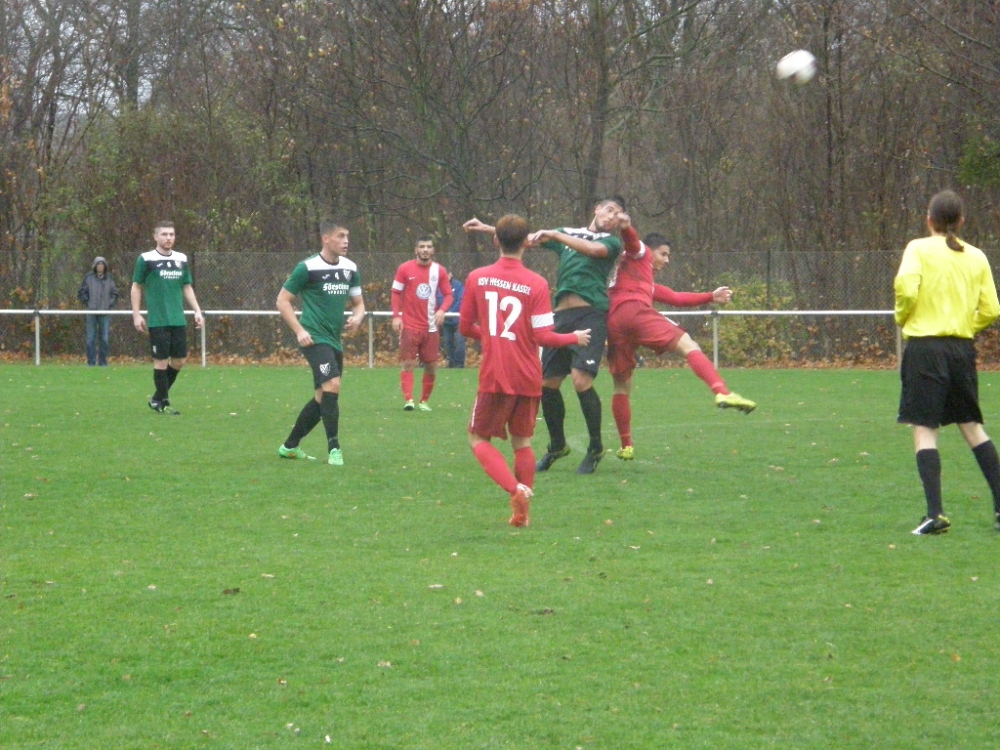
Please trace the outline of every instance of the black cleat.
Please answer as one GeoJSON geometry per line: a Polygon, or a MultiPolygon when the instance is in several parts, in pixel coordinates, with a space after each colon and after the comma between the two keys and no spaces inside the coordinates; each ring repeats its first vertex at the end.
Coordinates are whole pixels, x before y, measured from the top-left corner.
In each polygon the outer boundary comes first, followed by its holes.
{"type": "Polygon", "coordinates": [[[148,402],[148,406],[153,410],[158,413],[164,413],[164,407],[163,403],[155,399],[150,398],[148,402]]]}
{"type": "Polygon", "coordinates": [[[546,453],[536,464],[536,472],[542,472],[547,471],[555,461],[570,454],[570,446],[564,446],[560,449],[553,451],[550,446],[546,453]]]}
{"type": "Polygon", "coordinates": [[[945,515],[939,515],[933,518],[925,516],[917,528],[912,531],[913,535],[934,535],[947,533],[950,528],[950,521],[945,515]]]}
{"type": "Polygon", "coordinates": [[[598,464],[604,456],[604,449],[593,451],[588,451],[575,473],[579,475],[585,475],[594,473],[598,464]]]}
{"type": "Polygon", "coordinates": [[[996,512],[995,515],[994,529],[995,529],[1000,532],[1000,512],[996,512]]]}

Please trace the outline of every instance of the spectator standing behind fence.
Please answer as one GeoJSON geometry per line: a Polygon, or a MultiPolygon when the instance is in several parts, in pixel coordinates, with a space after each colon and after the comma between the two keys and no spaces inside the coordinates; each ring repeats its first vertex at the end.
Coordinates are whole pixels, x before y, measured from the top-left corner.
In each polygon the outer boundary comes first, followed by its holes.
{"type": "Polygon", "coordinates": [[[440,349],[440,335],[438,330],[444,320],[445,311],[452,306],[452,292],[448,271],[440,264],[433,261],[435,250],[433,238],[421,237],[416,240],[414,259],[401,264],[397,270],[392,286],[392,328],[400,337],[400,358],[402,366],[400,381],[406,411],[413,411],[414,370],[418,360],[424,368],[419,406],[420,411],[431,411],[428,401],[433,390],[440,349]],[[437,293],[440,288],[444,297],[439,307],[437,301],[437,293]]]}
{"type": "Polygon", "coordinates": [[[975,335],[993,323],[1000,314],[1000,304],[989,264],[982,251],[956,238],[965,220],[962,200],[949,189],[935,195],[929,205],[926,221],[931,236],[911,241],[906,247],[895,281],[895,319],[907,341],[901,364],[901,395],[897,421],[913,426],[916,461],[925,496],[928,512],[912,533],[919,535],[946,533],[951,525],[943,510],[940,457],[936,444],[941,425],[957,424],[991,489],[996,524],[1000,530],[1000,460],[995,446],[983,429],[983,418],[979,403],[975,335]]]}
{"type": "MultiPolygon", "coordinates": [[[[459,313],[464,293],[464,285],[457,277],[451,277],[450,281],[453,297],[453,301],[447,313],[455,313],[454,317],[446,316],[441,328],[442,342],[447,359],[449,368],[464,368],[465,364],[466,346],[465,339],[459,330],[459,321],[457,313],[459,313]]],[[[437,301],[440,308],[444,299],[443,291],[439,289],[437,293],[437,301]]]]}
{"type": "Polygon", "coordinates": [[[169,402],[169,392],[186,360],[188,352],[184,300],[193,309],[196,329],[202,327],[204,319],[193,288],[192,277],[187,256],[173,250],[176,235],[173,223],[161,221],[154,228],[155,248],[137,257],[130,295],[134,327],[141,332],[148,332],[154,368],[154,394],[148,402],[149,407],[159,413],[179,414],[169,402]],[[141,314],[142,291],[145,290],[148,324],[141,314]]]}
{"type": "MultiPolygon", "coordinates": [[[[77,299],[91,311],[107,311],[114,307],[118,298],[118,291],[105,258],[97,255],[93,261],[91,271],[86,274],[77,293],[77,299]]],[[[88,366],[106,366],[109,349],[110,315],[104,314],[89,314],[85,316],[86,322],[86,353],[88,366]]]]}

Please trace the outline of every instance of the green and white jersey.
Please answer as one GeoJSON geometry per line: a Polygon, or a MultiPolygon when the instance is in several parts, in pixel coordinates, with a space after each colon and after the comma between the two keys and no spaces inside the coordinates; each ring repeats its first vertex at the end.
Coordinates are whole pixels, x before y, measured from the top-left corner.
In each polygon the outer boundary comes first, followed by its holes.
{"type": "Polygon", "coordinates": [[[356,264],[345,257],[340,257],[337,264],[330,264],[317,253],[299,263],[295,268],[283,286],[285,290],[301,298],[302,312],[300,323],[310,335],[315,343],[325,343],[342,352],[341,333],[344,325],[348,299],[362,296],[362,281],[356,264]]]}
{"type": "Polygon", "coordinates": [[[554,294],[553,307],[557,306],[561,298],[570,293],[575,293],[594,307],[606,312],[609,308],[609,300],[607,292],[607,284],[609,276],[616,264],[623,247],[620,239],[608,233],[593,232],[588,228],[562,228],[556,231],[572,236],[601,243],[608,249],[608,255],[604,258],[593,258],[577,252],[560,242],[553,240],[544,242],[541,246],[555,252],[559,255],[558,275],[554,294]]]}
{"type": "Polygon", "coordinates": [[[192,280],[187,255],[173,250],[169,255],[163,255],[154,249],[140,255],[137,259],[132,281],[144,287],[149,327],[178,326],[185,326],[183,287],[192,284],[192,280]]]}

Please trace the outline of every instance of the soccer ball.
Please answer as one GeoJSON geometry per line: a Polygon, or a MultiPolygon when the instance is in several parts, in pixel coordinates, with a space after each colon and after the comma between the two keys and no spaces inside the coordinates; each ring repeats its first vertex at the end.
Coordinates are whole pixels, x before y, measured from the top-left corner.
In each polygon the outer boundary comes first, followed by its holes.
{"type": "Polygon", "coordinates": [[[811,53],[805,50],[797,50],[786,55],[777,62],[776,69],[777,76],[782,79],[789,79],[795,83],[801,85],[807,83],[814,77],[817,70],[816,59],[811,53]]]}

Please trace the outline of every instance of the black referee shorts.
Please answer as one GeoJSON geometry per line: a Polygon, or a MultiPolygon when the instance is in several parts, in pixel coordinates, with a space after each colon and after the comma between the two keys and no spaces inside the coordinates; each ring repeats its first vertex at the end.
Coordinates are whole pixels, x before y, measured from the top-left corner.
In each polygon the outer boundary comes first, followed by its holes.
{"type": "Polygon", "coordinates": [[[558,333],[572,333],[577,330],[590,329],[590,344],[586,347],[573,346],[558,348],[544,348],[542,356],[543,378],[564,377],[569,375],[572,368],[587,372],[596,377],[604,352],[607,333],[607,313],[590,306],[557,310],[554,315],[554,330],[558,333]]]}
{"type": "Polygon", "coordinates": [[[898,422],[935,429],[945,425],[967,423],[982,423],[983,419],[978,400],[978,381],[974,340],[951,337],[915,337],[909,339],[903,354],[901,373],[902,384],[898,422]]]}

